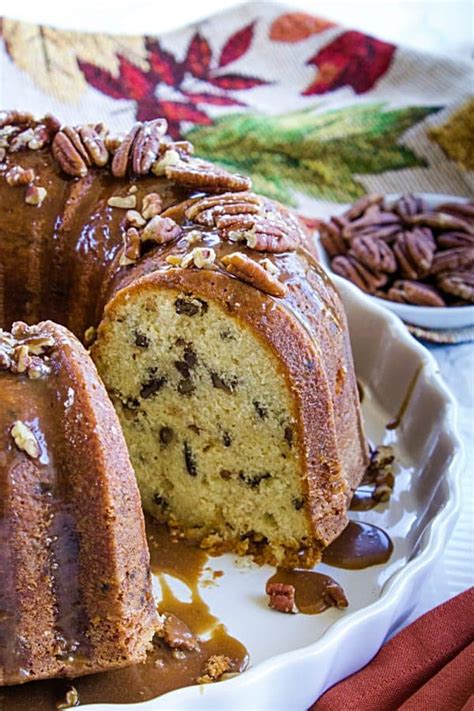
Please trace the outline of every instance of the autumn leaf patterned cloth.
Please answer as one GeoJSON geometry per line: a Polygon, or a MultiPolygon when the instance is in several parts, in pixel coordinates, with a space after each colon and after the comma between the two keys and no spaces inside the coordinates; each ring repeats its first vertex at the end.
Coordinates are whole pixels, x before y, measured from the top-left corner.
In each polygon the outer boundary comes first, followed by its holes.
{"type": "Polygon", "coordinates": [[[297,208],[309,221],[334,209],[334,203],[350,202],[368,190],[386,193],[413,190],[469,196],[474,190],[473,157],[473,103],[468,94],[473,85],[472,65],[409,50],[303,13],[286,11],[282,6],[267,2],[253,2],[183,29],[160,36],[153,35],[138,37],[98,35],[70,32],[4,19],[1,24],[0,65],[2,107],[27,109],[39,114],[50,110],[67,123],[103,120],[114,130],[127,130],[133,121],[165,116],[172,136],[192,140],[197,154],[238,172],[251,175],[256,190],[297,208]]]}

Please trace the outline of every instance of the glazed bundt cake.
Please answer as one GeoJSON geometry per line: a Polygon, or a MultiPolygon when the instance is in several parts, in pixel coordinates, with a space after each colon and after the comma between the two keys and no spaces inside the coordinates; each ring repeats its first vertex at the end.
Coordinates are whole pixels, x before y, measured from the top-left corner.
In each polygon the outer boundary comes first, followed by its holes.
{"type": "Polygon", "coordinates": [[[321,551],[347,524],[347,503],[366,466],[367,456],[345,316],[335,289],[320,267],[302,223],[283,207],[251,192],[250,180],[193,157],[190,143],[168,139],[164,120],[136,124],[125,137],[113,137],[101,124],[61,128],[52,116],[36,122],[27,114],[9,113],[2,117],[4,162],[0,187],[0,236],[3,322],[53,318],[92,344],[91,354],[119,415],[146,511],[209,549],[252,553],[258,560],[288,565],[309,565],[319,560],[321,551]]]}
{"type": "Polygon", "coordinates": [[[55,676],[74,676],[116,668],[142,660],[159,623],[151,593],[149,558],[138,491],[119,423],[93,364],[83,347],[66,329],[48,321],[32,327],[15,322],[11,332],[0,331],[0,686],[55,676]]]}

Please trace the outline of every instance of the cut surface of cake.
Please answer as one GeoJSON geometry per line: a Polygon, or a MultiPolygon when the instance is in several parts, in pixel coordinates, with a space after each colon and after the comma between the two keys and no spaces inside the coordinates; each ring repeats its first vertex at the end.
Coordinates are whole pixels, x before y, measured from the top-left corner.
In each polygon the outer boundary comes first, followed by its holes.
{"type": "Polygon", "coordinates": [[[16,322],[10,332],[0,332],[0,686],[56,676],[74,676],[121,667],[142,660],[160,623],[151,592],[148,551],[139,496],[123,436],[114,411],[93,364],[83,347],[66,329],[48,321],[32,327],[16,322]]]}
{"type": "MultiPolygon", "coordinates": [[[[193,219],[195,203],[173,213],[181,225],[177,238],[143,256],[143,260],[121,273],[113,286],[91,354],[115,404],[128,443],[146,510],[211,550],[250,553],[259,561],[287,565],[310,565],[319,560],[322,549],[346,526],[347,499],[359,482],[366,458],[345,317],[336,291],[323,274],[297,221],[290,221],[285,210],[252,194],[241,195],[241,205],[259,205],[276,228],[284,223],[289,244],[282,254],[265,250],[264,254],[241,243],[238,250],[219,227],[208,223],[205,228],[193,219]]],[[[229,208],[228,195],[211,198],[221,220],[229,208]]]]}

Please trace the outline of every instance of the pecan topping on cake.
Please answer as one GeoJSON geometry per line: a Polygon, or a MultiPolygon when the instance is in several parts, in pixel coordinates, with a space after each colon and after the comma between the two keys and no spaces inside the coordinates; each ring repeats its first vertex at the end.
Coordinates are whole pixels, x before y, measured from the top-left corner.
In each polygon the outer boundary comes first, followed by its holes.
{"type": "Polygon", "coordinates": [[[248,190],[251,186],[251,182],[249,178],[236,174],[231,173],[226,170],[206,161],[185,155],[181,156],[175,151],[178,156],[178,160],[171,161],[165,168],[165,173],[168,178],[175,183],[186,187],[213,193],[217,193],[231,191],[235,192],[248,190]]]}
{"type": "Polygon", "coordinates": [[[12,333],[0,330],[0,370],[9,370],[13,373],[26,374],[29,379],[37,379],[50,373],[49,353],[54,344],[54,339],[49,335],[40,331],[37,326],[29,326],[22,322],[17,322],[12,325],[12,333]]]}
{"type": "Polygon", "coordinates": [[[296,217],[273,203],[250,192],[241,192],[205,197],[188,205],[185,210],[185,217],[200,225],[218,230],[222,237],[229,241],[246,243],[250,247],[258,251],[264,251],[279,253],[296,249],[303,239],[302,229],[296,217]]]}
{"type": "Polygon", "coordinates": [[[116,151],[112,163],[112,174],[117,177],[124,177],[128,171],[136,175],[145,175],[149,173],[159,153],[162,141],[167,129],[167,123],[165,119],[157,119],[153,121],[135,124],[125,137],[116,151]]]}
{"type": "Polygon", "coordinates": [[[109,153],[105,145],[105,130],[102,124],[94,125],[85,125],[73,127],[68,126],[64,127],[55,135],[52,145],[52,151],[62,170],[73,177],[85,177],[89,166],[93,165],[101,167],[107,164],[109,157],[109,153]]]}
{"type": "Polygon", "coordinates": [[[177,238],[182,232],[181,228],[175,221],[170,218],[164,218],[156,214],[146,225],[141,233],[141,237],[142,241],[152,241],[158,244],[163,244],[171,241],[177,238]]]}
{"type": "Polygon", "coordinates": [[[30,457],[33,459],[39,458],[40,454],[40,448],[35,436],[27,424],[19,420],[18,420],[14,422],[10,431],[15,444],[18,449],[25,452],[30,457]]]}
{"type": "Polygon", "coordinates": [[[146,195],[143,198],[141,214],[145,220],[149,220],[154,217],[160,214],[162,211],[163,204],[162,203],[162,197],[157,193],[150,193],[146,195]]]}
{"type": "Polygon", "coordinates": [[[34,181],[35,177],[35,173],[33,169],[25,169],[18,165],[14,165],[9,169],[5,175],[5,178],[8,184],[13,187],[24,186],[30,185],[34,181]]]}
{"type": "Polygon", "coordinates": [[[288,288],[266,269],[265,266],[259,263],[242,253],[235,252],[222,258],[222,263],[228,272],[264,292],[277,297],[285,297],[288,288]]]}
{"type": "Polygon", "coordinates": [[[47,194],[47,190],[40,186],[33,186],[29,185],[25,192],[25,201],[26,203],[37,207],[41,206],[47,194]]]}

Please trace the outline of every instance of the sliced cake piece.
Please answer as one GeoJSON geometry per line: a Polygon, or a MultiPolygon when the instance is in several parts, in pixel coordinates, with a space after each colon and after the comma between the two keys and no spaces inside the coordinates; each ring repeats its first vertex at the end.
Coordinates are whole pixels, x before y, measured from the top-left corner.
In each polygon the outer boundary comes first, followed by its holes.
{"type": "Polygon", "coordinates": [[[113,408],[93,364],[83,347],[67,330],[48,321],[32,327],[17,322],[10,333],[0,331],[0,685],[21,683],[46,677],[73,676],[116,668],[143,660],[159,621],[151,592],[149,558],[138,491],[123,436],[113,408]]]}
{"type": "Polygon", "coordinates": [[[182,235],[144,256],[137,264],[124,268],[107,305],[92,355],[119,414],[146,510],[210,549],[251,553],[257,560],[288,565],[310,565],[319,559],[322,550],[347,524],[347,499],[360,480],[366,464],[366,446],[361,427],[358,398],[344,313],[335,289],[305,247],[289,248],[282,254],[259,252],[223,239],[219,231],[184,221],[182,235]]]}

